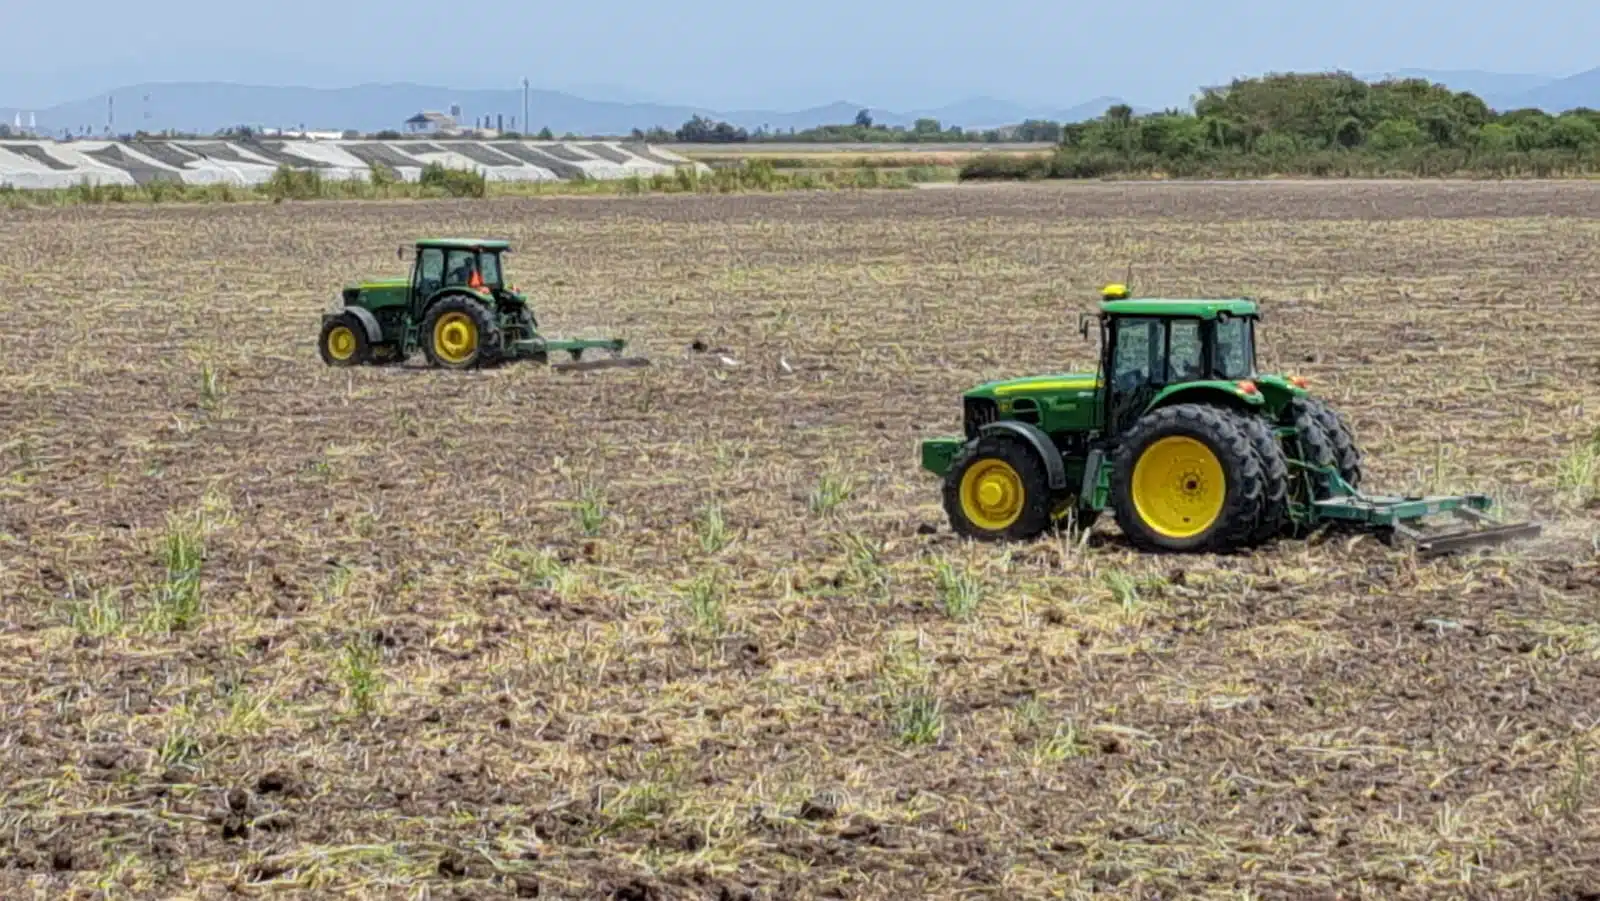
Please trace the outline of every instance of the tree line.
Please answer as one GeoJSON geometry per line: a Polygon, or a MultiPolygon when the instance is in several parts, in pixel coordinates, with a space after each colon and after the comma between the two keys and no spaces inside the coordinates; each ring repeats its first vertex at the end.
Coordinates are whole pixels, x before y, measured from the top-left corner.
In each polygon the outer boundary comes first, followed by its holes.
{"type": "Polygon", "coordinates": [[[1018,125],[1000,129],[969,130],[957,125],[946,126],[935,118],[919,118],[910,126],[887,126],[875,122],[869,110],[861,109],[852,123],[823,125],[801,130],[759,128],[752,130],[696,115],[672,132],[662,127],[632,130],[631,139],[652,143],[748,143],[771,142],[826,143],[982,143],[1058,142],[1065,131],[1062,123],[1045,120],[1028,120],[1018,125]]]}
{"type": "MultiPolygon", "coordinates": [[[[852,122],[800,130],[750,130],[696,115],[676,129],[634,129],[627,139],[657,143],[756,143],[764,141],[835,143],[1022,142],[1054,144],[1054,150],[1044,154],[993,153],[974,157],[961,168],[963,179],[1093,178],[1117,175],[1204,176],[1327,175],[1331,176],[1476,174],[1508,176],[1600,173],[1600,112],[1585,108],[1552,115],[1536,108],[1494,112],[1480,97],[1417,78],[1365,82],[1348,73],[1275,74],[1204,89],[1190,111],[1170,110],[1138,116],[1126,105],[1112,106],[1097,118],[1069,124],[1035,119],[1004,129],[969,130],[925,117],[908,126],[885,126],[861,109],[852,122]]],[[[239,126],[217,134],[247,141],[257,136],[249,126],[239,126]]],[[[386,131],[365,137],[403,139],[398,132],[386,131]]],[[[552,140],[550,129],[526,137],[552,140]]]]}
{"type": "Polygon", "coordinates": [[[1600,171],[1600,111],[1579,108],[1555,116],[1535,108],[1495,112],[1479,97],[1420,79],[1400,79],[1369,83],[1343,72],[1269,75],[1205,89],[1190,112],[1174,110],[1139,116],[1126,106],[1113,106],[1097,119],[1065,125],[1054,152],[1047,155],[990,154],[972,159],[962,168],[963,179],[1089,178],[1116,175],[1215,176],[1308,175],[1354,176],[1479,174],[1505,176],[1579,174],[1600,171]]]}

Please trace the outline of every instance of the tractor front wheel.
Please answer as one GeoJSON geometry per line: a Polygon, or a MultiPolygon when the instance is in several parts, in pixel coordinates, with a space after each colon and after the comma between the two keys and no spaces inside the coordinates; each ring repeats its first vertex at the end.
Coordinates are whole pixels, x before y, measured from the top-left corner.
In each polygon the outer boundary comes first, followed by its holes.
{"type": "Polygon", "coordinates": [[[424,319],[422,346],[430,364],[436,367],[461,370],[491,366],[498,361],[501,348],[501,333],[491,313],[481,302],[465,297],[449,297],[433,305],[424,319]]]}
{"type": "Polygon", "coordinates": [[[356,318],[347,313],[328,319],[323,325],[319,338],[319,352],[326,365],[333,366],[355,366],[370,362],[372,353],[364,327],[356,318]]]}
{"type": "Polygon", "coordinates": [[[1021,442],[998,436],[986,436],[969,445],[958,455],[944,481],[943,503],[953,530],[962,536],[985,541],[1023,541],[1036,537],[1050,526],[1054,507],[1044,463],[1033,450],[1021,442]]]}
{"type": "Polygon", "coordinates": [[[1225,552],[1249,546],[1267,507],[1267,482],[1247,424],[1231,410],[1199,404],[1181,404],[1158,409],[1141,418],[1126,435],[1115,454],[1112,487],[1112,504],[1119,527],[1135,546],[1150,551],[1225,552]]]}

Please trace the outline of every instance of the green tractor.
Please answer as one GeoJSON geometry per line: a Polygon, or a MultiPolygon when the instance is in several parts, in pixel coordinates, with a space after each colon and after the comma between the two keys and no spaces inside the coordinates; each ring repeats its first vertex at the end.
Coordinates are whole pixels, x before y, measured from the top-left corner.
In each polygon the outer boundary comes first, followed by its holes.
{"type": "Polygon", "coordinates": [[[567,352],[572,360],[551,365],[560,370],[648,366],[648,359],[620,357],[626,342],[620,339],[553,340],[539,335],[537,321],[525,295],[504,284],[503,258],[511,252],[508,241],[483,239],[422,239],[411,248],[402,246],[396,255],[403,260],[410,249],[415,257],[410,277],[346,285],[334,311],[324,314],[319,341],[320,356],[329,366],[382,365],[403,363],[420,349],[430,366],[459,370],[490,367],[506,361],[526,359],[548,364],[551,353],[567,352]],[[593,349],[609,350],[611,357],[583,361],[583,352],[593,349]]]}
{"type": "MultiPolygon", "coordinates": [[[[1538,524],[1501,525],[1486,515],[1492,501],[1484,495],[1390,497],[1362,494],[1362,454],[1344,417],[1309,391],[1303,378],[1257,372],[1255,348],[1258,305],[1249,299],[1182,300],[1130,298],[1124,285],[1108,285],[1100,307],[1101,360],[1098,373],[1048,375],[985,383],[964,393],[964,436],[926,439],[920,444],[922,467],[944,479],[943,504],[951,525],[959,535],[987,541],[1031,539],[1068,517],[1087,529],[1107,507],[1132,545],[1151,552],[1223,552],[1253,547],[1282,536],[1303,536],[1328,525],[1371,532],[1387,543],[1409,539],[1424,557],[1540,533],[1538,524]],[[1445,534],[1424,534],[1423,518],[1443,512],[1468,521],[1467,528],[1445,534]]],[[[1092,317],[1080,314],[1080,330],[1087,341],[1092,317]]]]}

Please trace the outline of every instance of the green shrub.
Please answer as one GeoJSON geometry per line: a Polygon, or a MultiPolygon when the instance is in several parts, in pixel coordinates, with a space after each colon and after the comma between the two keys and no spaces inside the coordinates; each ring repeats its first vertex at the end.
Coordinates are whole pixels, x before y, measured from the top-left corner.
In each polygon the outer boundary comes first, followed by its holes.
{"type": "Polygon", "coordinates": [[[451,197],[470,197],[481,198],[487,196],[487,178],[479,171],[447,168],[437,163],[429,163],[423,167],[420,177],[420,183],[426,189],[440,192],[451,197]]]}
{"type": "Polygon", "coordinates": [[[1007,153],[987,153],[970,158],[960,167],[958,178],[963,181],[972,180],[1029,180],[1049,177],[1052,173],[1051,161],[1048,157],[1031,154],[1027,155],[1007,153]]]}
{"type": "Polygon", "coordinates": [[[320,172],[312,169],[300,170],[281,165],[262,187],[263,193],[275,202],[286,200],[311,200],[324,196],[324,184],[320,172]]]}

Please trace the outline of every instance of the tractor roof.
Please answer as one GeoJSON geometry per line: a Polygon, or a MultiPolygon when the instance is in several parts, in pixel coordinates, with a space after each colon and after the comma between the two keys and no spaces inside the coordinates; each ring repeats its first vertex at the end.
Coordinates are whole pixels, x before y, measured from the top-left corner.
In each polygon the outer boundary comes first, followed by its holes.
{"type": "Polygon", "coordinates": [[[501,239],[457,238],[421,238],[415,242],[418,247],[433,247],[449,249],[507,250],[510,246],[509,241],[501,239]]]}
{"type": "Polygon", "coordinates": [[[1222,313],[1232,316],[1255,316],[1259,313],[1256,304],[1249,299],[1176,299],[1154,298],[1128,298],[1102,301],[1101,310],[1109,315],[1171,317],[1213,319],[1222,313]]]}

